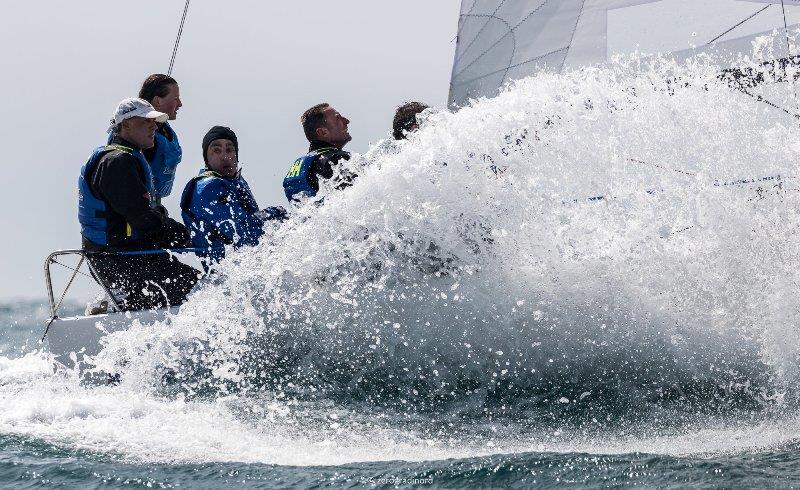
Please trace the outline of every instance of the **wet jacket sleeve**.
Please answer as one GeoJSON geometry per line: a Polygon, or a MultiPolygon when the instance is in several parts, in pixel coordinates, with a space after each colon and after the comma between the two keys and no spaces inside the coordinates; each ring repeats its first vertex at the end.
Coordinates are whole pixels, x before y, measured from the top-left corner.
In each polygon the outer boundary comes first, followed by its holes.
{"type": "Polygon", "coordinates": [[[235,197],[225,185],[217,181],[213,181],[204,186],[192,202],[192,210],[199,219],[212,225],[236,247],[244,245],[256,245],[263,232],[264,221],[248,211],[235,197]]]}
{"type": "Polygon", "coordinates": [[[118,152],[100,163],[96,177],[97,186],[110,207],[125,218],[132,227],[144,236],[156,239],[164,232],[166,217],[150,207],[147,189],[137,168],[139,164],[134,156],[122,152],[118,152]]]}

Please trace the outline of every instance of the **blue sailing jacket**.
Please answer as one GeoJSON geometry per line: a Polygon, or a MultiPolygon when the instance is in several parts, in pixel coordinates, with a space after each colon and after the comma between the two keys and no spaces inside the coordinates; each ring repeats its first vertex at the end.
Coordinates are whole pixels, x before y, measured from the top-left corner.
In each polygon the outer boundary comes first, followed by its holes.
{"type": "Polygon", "coordinates": [[[293,163],[283,181],[283,185],[286,197],[290,202],[299,200],[302,196],[311,197],[316,196],[317,190],[311,186],[309,178],[315,159],[320,155],[320,151],[314,150],[299,158],[293,163]]]}
{"type": "MultiPolygon", "coordinates": [[[[82,166],[78,180],[79,202],[78,218],[81,225],[81,234],[96,245],[104,246],[108,245],[108,230],[109,226],[107,215],[109,210],[106,202],[94,195],[91,190],[86,178],[92,172],[103,156],[112,151],[123,151],[135,157],[143,172],[146,187],[151,200],[151,206],[155,204],[153,194],[153,180],[150,168],[141,151],[117,144],[98,147],[94,151],[86,163],[82,166]]],[[[124,242],[135,242],[140,239],[138,232],[127,225],[127,231],[124,242]]]]}
{"type": "MultiPolygon", "coordinates": [[[[350,154],[327,143],[318,141],[311,142],[309,153],[299,158],[293,163],[284,179],[283,184],[286,197],[290,202],[299,200],[303,197],[315,197],[319,189],[319,178],[329,179],[335,175],[332,165],[336,165],[342,159],[349,160],[350,154]]],[[[336,187],[341,188],[348,186],[355,175],[351,175],[336,187]]]]}
{"type": "Polygon", "coordinates": [[[232,245],[238,247],[245,245],[256,245],[263,232],[263,220],[257,216],[259,208],[245,179],[240,175],[229,178],[210,170],[204,169],[200,174],[189,181],[183,191],[181,199],[182,218],[192,237],[192,246],[197,249],[196,254],[202,258],[208,258],[214,261],[221,260],[225,254],[224,245],[232,245]]]}
{"type": "Polygon", "coordinates": [[[155,134],[155,154],[148,160],[152,171],[154,183],[156,198],[162,198],[170,195],[174,182],[176,169],[182,158],[182,150],[176,134],[167,122],[162,126],[169,136],[164,136],[159,130],[155,134]]]}

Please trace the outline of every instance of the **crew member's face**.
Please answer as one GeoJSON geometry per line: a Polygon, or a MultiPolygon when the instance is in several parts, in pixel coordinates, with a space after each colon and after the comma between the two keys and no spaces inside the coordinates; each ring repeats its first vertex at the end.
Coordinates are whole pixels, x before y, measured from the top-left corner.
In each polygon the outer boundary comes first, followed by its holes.
{"type": "Polygon", "coordinates": [[[225,139],[218,139],[211,142],[208,148],[206,157],[208,161],[207,166],[212,170],[226,177],[234,177],[238,171],[238,157],[235,146],[231,140],[225,139]]]}
{"type": "Polygon", "coordinates": [[[348,131],[348,125],[350,121],[332,107],[328,107],[324,109],[325,119],[325,126],[317,131],[321,134],[320,140],[330,143],[340,148],[352,139],[348,131]]]}
{"type": "Polygon", "coordinates": [[[168,114],[170,120],[175,120],[177,116],[177,112],[180,107],[182,107],[182,101],[181,103],[179,88],[177,84],[171,84],[169,87],[169,91],[164,97],[156,96],[152,102],[153,107],[158,111],[168,114]]]}
{"type": "Polygon", "coordinates": [[[149,119],[141,117],[133,117],[123,121],[120,136],[135,146],[139,149],[147,149],[154,146],[154,134],[157,128],[157,125],[154,119],[149,119]]]}

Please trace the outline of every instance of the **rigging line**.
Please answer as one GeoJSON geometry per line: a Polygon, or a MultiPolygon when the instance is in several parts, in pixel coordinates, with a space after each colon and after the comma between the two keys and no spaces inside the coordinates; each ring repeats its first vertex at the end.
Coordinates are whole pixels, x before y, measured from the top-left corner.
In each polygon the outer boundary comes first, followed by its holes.
{"type": "Polygon", "coordinates": [[[696,176],[696,174],[691,172],[664,166],[657,164],[636,159],[632,158],[626,159],[631,162],[642,164],[654,167],[665,170],[669,170],[678,173],[690,176],[696,176]]]}
{"type": "Polygon", "coordinates": [[[179,44],[182,34],[190,2],[190,0],[186,0],[185,6],[183,12],[178,32],[174,46],[171,58],[167,75],[171,76],[172,71],[177,53],[179,44]]]}
{"type": "MultiPolygon", "coordinates": [[[[787,59],[791,59],[791,51],[789,39],[789,35],[788,26],[786,18],[786,14],[784,0],[781,0],[781,4],[783,15],[783,19],[786,39],[787,51],[787,59]]],[[[794,94],[795,102],[797,101],[796,79],[793,75],[792,84],[794,94]]],[[[788,78],[786,70],[788,63],[784,65],[784,77],[788,78]]]]}
{"type": "Polygon", "coordinates": [[[722,37],[756,16],[768,8],[772,6],[772,4],[768,4],[740,22],[730,28],[724,32],[720,34],[707,43],[708,45],[713,43],[722,37]]]}
{"type": "Polygon", "coordinates": [[[800,115],[792,112],[787,109],[776,104],[766,99],[760,95],[749,93],[738,81],[735,88],[739,90],[745,94],[751,97],[760,102],[762,102],[776,109],[778,109],[795,118],[800,120],[800,115]]]}
{"type": "Polygon", "coordinates": [[[786,38],[787,52],[787,56],[791,58],[791,51],[790,47],[788,27],[786,18],[786,14],[784,0],[781,0],[781,4],[783,17],[784,26],[786,38]]]}
{"type": "Polygon", "coordinates": [[[59,265],[67,269],[82,275],[91,279],[93,280],[95,279],[91,276],[67,265],[59,262],[52,258],[51,262],[55,264],[59,265]]]}

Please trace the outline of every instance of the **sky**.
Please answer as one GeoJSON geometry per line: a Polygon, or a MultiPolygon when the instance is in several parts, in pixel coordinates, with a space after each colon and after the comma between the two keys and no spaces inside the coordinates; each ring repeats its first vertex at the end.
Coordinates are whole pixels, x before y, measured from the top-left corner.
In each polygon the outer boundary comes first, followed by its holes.
{"type": "MultiPolygon", "coordinates": [[[[418,100],[436,106],[446,105],[455,49],[460,0],[406,0],[402,2],[355,0],[284,2],[256,0],[192,1],[173,72],[180,85],[183,105],[174,124],[185,152],[172,193],[164,202],[173,217],[180,219],[178,203],[183,186],[202,166],[201,138],[214,125],[230,126],[237,134],[243,171],[261,207],[286,204],[281,181],[291,163],[308,149],[298,120],[302,111],[315,104],[326,100],[351,120],[349,151],[364,152],[370,144],[388,136],[395,107],[405,101],[418,100]]],[[[137,95],[142,81],[149,73],[166,73],[185,0],[141,0],[117,3],[106,0],[0,0],[0,110],[0,132],[8,141],[3,152],[4,188],[0,195],[2,239],[0,243],[0,302],[14,298],[42,298],[46,295],[42,262],[52,250],[80,248],[80,230],[77,218],[77,179],[79,170],[95,147],[105,143],[107,125],[120,99],[137,95]]],[[[690,0],[668,0],[647,3],[619,0],[620,6],[609,13],[608,45],[623,52],[634,49],[662,50],[675,44],[675,29],[654,29],[653,19],[682,27],[682,21],[667,20],[669,12],[682,12],[688,21],[729,26],[738,19],[749,17],[764,1],[709,0],[701,4],[690,0]]],[[[800,7],[786,6],[789,24],[800,20],[800,7]]],[[[762,29],[779,21],[764,18],[765,27],[753,22],[736,29],[762,29]]],[[[95,290],[90,281],[80,278],[73,291],[95,290]]],[[[677,41],[684,44],[692,29],[684,26],[677,41]]]]}
{"type": "MultiPolygon", "coordinates": [[[[281,181],[291,163],[308,149],[298,119],[304,109],[326,100],[351,120],[348,150],[360,152],[389,134],[394,108],[406,100],[419,100],[438,107],[446,104],[454,51],[460,0],[405,0],[401,2],[358,0],[283,2],[255,0],[193,1],[190,8],[172,75],[179,81],[183,104],[173,124],[184,150],[172,194],[164,202],[171,215],[180,221],[178,202],[183,185],[202,167],[201,139],[214,124],[230,126],[237,134],[243,171],[261,207],[286,204],[281,181]]],[[[80,230],[77,218],[77,176],[94,148],[105,143],[107,125],[119,100],[137,95],[142,81],[150,73],[166,73],[185,0],[138,0],[134,2],[111,2],[107,0],[2,0],[0,22],[0,91],[2,95],[0,129],[7,142],[3,157],[4,191],[0,193],[2,239],[0,245],[0,301],[19,298],[43,298],[46,294],[42,264],[51,250],[80,248],[80,230]]],[[[88,279],[78,279],[75,290],[79,292],[89,289],[88,279]]]]}

